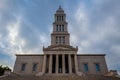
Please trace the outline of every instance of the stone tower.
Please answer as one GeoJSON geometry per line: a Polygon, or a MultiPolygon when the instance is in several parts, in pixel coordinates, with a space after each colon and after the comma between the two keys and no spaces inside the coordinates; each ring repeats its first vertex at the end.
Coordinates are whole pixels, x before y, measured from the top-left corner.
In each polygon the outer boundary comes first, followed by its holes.
{"type": "Polygon", "coordinates": [[[65,15],[63,8],[62,10],[61,5],[57,11],[56,10],[55,17],[54,15],[55,21],[53,23],[53,31],[51,35],[51,45],[70,45],[69,42],[69,35],[67,27],[66,17],[66,13],[65,15]]]}
{"type": "Polygon", "coordinates": [[[60,5],[54,16],[54,20],[55,19],[53,23],[53,32],[51,34],[51,45],[46,48],[43,48],[43,51],[45,55],[44,56],[44,60],[45,58],[43,68],[44,68],[43,71],[43,73],[48,73],[52,74],[53,73],[62,74],[73,73],[77,73],[78,69],[77,60],[77,56],[76,56],[78,49],[77,47],[75,48],[71,46],[70,47],[70,42],[69,37],[70,39],[70,34],[68,32],[68,28],[66,20],[66,14],[65,14],[63,9],[61,7],[60,5]]]}

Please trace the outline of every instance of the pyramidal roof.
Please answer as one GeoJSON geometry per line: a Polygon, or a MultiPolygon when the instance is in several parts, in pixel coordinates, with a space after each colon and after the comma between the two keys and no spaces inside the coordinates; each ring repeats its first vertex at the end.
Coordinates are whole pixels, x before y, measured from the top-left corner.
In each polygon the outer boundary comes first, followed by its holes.
{"type": "Polygon", "coordinates": [[[60,6],[59,7],[56,12],[64,12],[63,8],[60,6]]]}

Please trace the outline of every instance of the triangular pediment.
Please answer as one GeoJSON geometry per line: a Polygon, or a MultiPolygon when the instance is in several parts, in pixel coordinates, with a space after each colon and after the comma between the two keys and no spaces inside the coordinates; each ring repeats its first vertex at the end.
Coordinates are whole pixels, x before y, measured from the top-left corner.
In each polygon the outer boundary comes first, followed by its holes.
{"type": "Polygon", "coordinates": [[[43,50],[78,50],[77,46],[76,48],[75,48],[71,46],[67,45],[53,45],[55,46],[51,45],[53,46],[48,46],[47,48],[43,48],[43,50]]]}

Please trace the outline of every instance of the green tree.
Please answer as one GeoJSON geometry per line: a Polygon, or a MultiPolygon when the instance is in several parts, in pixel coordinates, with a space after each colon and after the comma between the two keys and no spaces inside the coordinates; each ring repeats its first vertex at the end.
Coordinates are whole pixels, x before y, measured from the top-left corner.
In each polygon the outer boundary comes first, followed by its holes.
{"type": "Polygon", "coordinates": [[[12,71],[11,70],[8,66],[5,66],[5,67],[1,65],[0,68],[0,76],[3,75],[6,70],[12,71]]]}

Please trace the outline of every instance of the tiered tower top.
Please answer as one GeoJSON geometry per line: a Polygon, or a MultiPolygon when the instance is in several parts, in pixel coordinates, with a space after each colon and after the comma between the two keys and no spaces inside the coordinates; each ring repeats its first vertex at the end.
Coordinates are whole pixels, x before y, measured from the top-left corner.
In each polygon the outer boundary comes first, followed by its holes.
{"type": "Polygon", "coordinates": [[[48,50],[46,51],[58,50],[62,50],[77,51],[78,49],[79,48],[75,48],[71,46],[70,45],[70,34],[68,32],[68,25],[67,27],[68,23],[66,21],[66,13],[65,15],[64,11],[60,5],[56,12],[54,16],[53,29],[52,33],[51,34],[51,45],[47,47],[49,48],[43,48],[43,52],[44,51],[48,50]]]}
{"type": "Polygon", "coordinates": [[[66,17],[66,13],[65,15],[63,8],[62,10],[61,5],[56,12],[54,16],[55,21],[53,23],[53,31],[51,35],[51,45],[70,45],[69,42],[69,35],[67,26],[66,17]]]}

